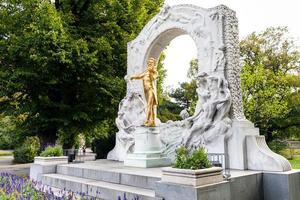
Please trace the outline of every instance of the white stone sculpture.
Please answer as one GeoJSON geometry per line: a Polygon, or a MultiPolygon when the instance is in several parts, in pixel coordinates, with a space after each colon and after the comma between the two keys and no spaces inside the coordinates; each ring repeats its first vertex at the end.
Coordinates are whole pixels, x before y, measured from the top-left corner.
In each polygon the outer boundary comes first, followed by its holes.
{"type": "Polygon", "coordinates": [[[180,114],[179,114],[182,119],[187,119],[189,116],[189,114],[187,110],[185,109],[181,111],[180,114]]]}
{"type": "MultiPolygon", "coordinates": [[[[238,22],[235,12],[223,5],[208,9],[203,8],[192,5],[178,5],[171,7],[166,5],[143,29],[136,39],[128,43],[127,75],[125,78],[145,71],[148,58],[158,59],[162,50],[168,45],[171,40],[180,35],[189,34],[194,41],[198,50],[197,58],[199,67],[197,85],[198,100],[195,112],[190,118],[186,112],[182,112],[183,120],[174,122],[160,123],[157,118],[163,153],[173,161],[175,157],[175,151],[180,145],[184,145],[191,150],[199,146],[204,146],[209,153],[226,153],[229,157],[227,167],[238,169],[250,169],[263,170],[261,166],[276,164],[272,167],[266,168],[276,171],[284,171],[289,170],[290,166],[284,158],[263,150],[265,146],[258,142],[262,140],[245,139],[249,136],[259,137],[259,130],[254,128],[253,124],[245,119],[242,102],[240,79],[241,68],[239,58],[238,22]],[[260,161],[255,160],[255,152],[259,152],[260,161]]],[[[121,101],[118,116],[116,122],[119,129],[116,139],[116,147],[108,154],[108,159],[124,161],[125,155],[134,152],[134,133],[137,127],[142,125],[145,118],[144,104],[145,100],[142,82],[128,80],[126,97],[121,101]]]]}
{"type": "Polygon", "coordinates": [[[116,144],[114,149],[109,153],[107,158],[113,160],[117,160],[124,159],[128,152],[132,152],[134,144],[134,138],[133,134],[132,134],[136,127],[140,126],[144,123],[145,117],[145,109],[144,102],[140,94],[134,93],[130,93],[120,102],[119,107],[118,116],[116,119],[116,124],[119,131],[116,135],[116,144]]]}
{"type": "Polygon", "coordinates": [[[191,127],[187,127],[186,131],[183,136],[183,140],[182,144],[189,149],[194,149],[202,145],[203,146],[207,147],[211,141],[212,141],[217,137],[223,134],[227,134],[228,130],[231,126],[231,121],[229,117],[229,112],[231,104],[230,92],[225,78],[212,76],[208,77],[199,77],[199,82],[197,91],[199,100],[195,114],[191,117],[186,119],[187,123],[191,127]]]}

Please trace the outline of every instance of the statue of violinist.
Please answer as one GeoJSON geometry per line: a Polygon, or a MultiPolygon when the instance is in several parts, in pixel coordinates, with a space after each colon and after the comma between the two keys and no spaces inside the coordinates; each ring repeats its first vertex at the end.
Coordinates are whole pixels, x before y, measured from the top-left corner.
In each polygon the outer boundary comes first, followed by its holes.
{"type": "Polygon", "coordinates": [[[133,80],[143,80],[143,84],[145,96],[147,104],[146,119],[144,125],[150,127],[154,127],[156,126],[155,122],[156,116],[156,108],[158,103],[157,96],[157,91],[155,82],[157,78],[158,74],[156,65],[156,61],[154,58],[150,58],[147,63],[147,67],[146,71],[140,74],[131,76],[130,79],[133,80]]]}

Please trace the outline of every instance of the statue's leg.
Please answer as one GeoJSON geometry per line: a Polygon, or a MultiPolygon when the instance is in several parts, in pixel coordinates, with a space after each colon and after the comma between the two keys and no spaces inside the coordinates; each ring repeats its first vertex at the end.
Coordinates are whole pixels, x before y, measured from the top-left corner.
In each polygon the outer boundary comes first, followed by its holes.
{"type": "Polygon", "coordinates": [[[149,116],[148,112],[149,114],[149,109],[147,105],[146,112],[146,119],[144,125],[147,126],[148,126],[149,120],[148,121],[148,117],[149,119],[148,114],[149,116]]]}
{"type": "Polygon", "coordinates": [[[155,126],[155,121],[154,116],[155,118],[154,105],[155,107],[154,102],[155,102],[154,99],[155,98],[153,92],[150,92],[149,95],[148,103],[149,111],[149,117],[148,121],[149,119],[148,123],[149,121],[149,126],[155,126]]]}
{"type": "Polygon", "coordinates": [[[154,110],[154,106],[151,106],[151,121],[150,119],[151,123],[151,126],[155,126],[155,117],[154,110]]]}
{"type": "Polygon", "coordinates": [[[145,96],[147,104],[146,113],[146,120],[144,124],[145,126],[149,126],[149,120],[150,114],[149,116],[150,111],[149,106],[149,92],[147,91],[145,91],[145,96]]]}

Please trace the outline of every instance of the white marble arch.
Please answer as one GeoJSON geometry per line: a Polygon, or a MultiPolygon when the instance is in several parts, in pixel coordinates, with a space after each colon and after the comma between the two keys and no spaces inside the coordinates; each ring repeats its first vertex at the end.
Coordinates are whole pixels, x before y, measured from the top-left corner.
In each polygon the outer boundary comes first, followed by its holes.
{"type": "Polygon", "coordinates": [[[187,34],[194,40],[198,51],[197,56],[199,68],[198,85],[197,93],[199,98],[194,116],[179,121],[159,124],[164,154],[174,161],[175,149],[180,145],[184,145],[191,150],[199,146],[203,146],[211,153],[225,153],[230,156],[226,166],[236,169],[251,169],[262,170],[260,166],[266,166],[272,163],[281,163],[273,167],[264,167],[263,170],[284,171],[291,169],[288,161],[267,151],[263,143],[254,144],[257,140],[252,137],[259,137],[259,132],[252,123],[246,120],[243,111],[240,81],[240,74],[238,26],[238,21],[234,11],[223,5],[212,8],[206,9],[193,5],[177,5],[172,7],[165,5],[161,10],[143,29],[136,39],[128,43],[127,75],[124,79],[128,82],[126,95],[120,104],[118,115],[116,121],[119,131],[116,136],[116,146],[108,155],[108,159],[123,161],[127,153],[132,153],[134,148],[133,133],[136,127],[142,125],[145,117],[145,101],[142,81],[128,81],[129,76],[143,72],[146,68],[146,62],[151,57],[158,59],[161,52],[171,40],[180,35],[187,34]],[[245,145],[246,143],[255,145],[255,152],[245,145]],[[254,152],[262,158],[255,160],[254,152]]]}
{"type": "MultiPolygon", "coordinates": [[[[219,75],[225,76],[229,83],[230,90],[233,97],[233,104],[231,114],[235,119],[244,119],[242,100],[240,96],[240,84],[239,79],[240,70],[238,44],[238,24],[235,16],[235,12],[222,5],[214,8],[206,9],[192,5],[178,5],[171,7],[167,6],[163,7],[159,14],[152,19],[143,29],[136,39],[128,43],[128,75],[138,73],[145,70],[147,58],[151,57],[158,58],[161,52],[171,40],[180,35],[187,34],[191,36],[195,43],[197,48],[200,72],[205,72],[208,74],[216,73],[219,75]]],[[[135,92],[142,93],[143,88],[141,82],[131,82],[127,84],[127,92],[135,92]]]]}

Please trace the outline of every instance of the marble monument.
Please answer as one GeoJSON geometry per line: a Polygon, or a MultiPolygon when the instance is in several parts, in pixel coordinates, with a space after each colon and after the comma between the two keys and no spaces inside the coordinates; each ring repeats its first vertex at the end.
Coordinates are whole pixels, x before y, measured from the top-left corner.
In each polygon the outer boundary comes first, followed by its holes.
{"type": "Polygon", "coordinates": [[[209,153],[223,153],[228,155],[227,167],[233,169],[245,169],[275,171],[285,171],[292,170],[289,162],[283,157],[271,151],[265,143],[265,138],[259,135],[259,130],[249,121],[245,118],[243,110],[240,80],[241,65],[239,59],[239,51],[238,22],[235,12],[223,5],[208,9],[201,8],[194,5],[183,5],[171,6],[165,5],[161,10],[143,29],[136,39],[128,43],[128,64],[126,80],[128,85],[126,95],[120,103],[116,123],[119,130],[116,136],[116,146],[108,155],[108,159],[122,161],[141,147],[137,143],[137,132],[141,132],[141,128],[147,121],[146,125],[155,126],[155,131],[159,131],[160,146],[162,154],[172,161],[175,157],[175,149],[184,144],[190,151],[200,146],[205,147],[209,153]],[[188,116],[186,111],[181,111],[182,120],[162,123],[155,116],[155,111],[151,111],[153,119],[149,121],[149,97],[144,91],[143,81],[133,81],[128,78],[147,71],[147,63],[150,59],[157,60],[161,52],[173,38],[187,33],[194,40],[198,52],[197,57],[199,69],[197,79],[197,88],[198,100],[195,112],[192,116],[188,116]]]}

